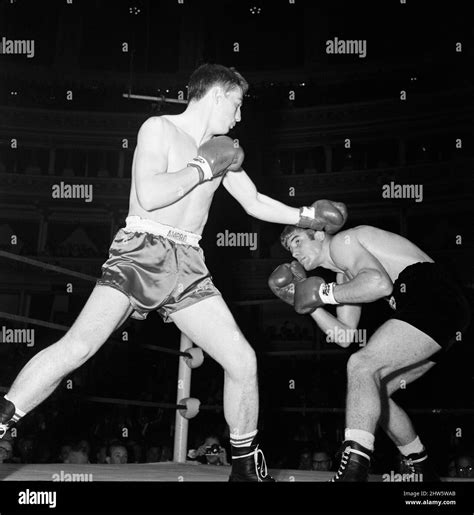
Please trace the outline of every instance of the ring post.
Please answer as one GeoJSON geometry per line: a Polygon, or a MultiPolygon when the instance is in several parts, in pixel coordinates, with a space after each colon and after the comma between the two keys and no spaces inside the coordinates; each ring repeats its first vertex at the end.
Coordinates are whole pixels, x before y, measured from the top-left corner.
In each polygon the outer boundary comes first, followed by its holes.
{"type": "MultiPolygon", "coordinates": [[[[187,450],[188,430],[189,421],[180,414],[180,410],[176,410],[175,421],[174,451],[173,456],[173,461],[179,463],[186,463],[187,450]]],[[[180,404],[180,400],[190,396],[191,382],[191,369],[186,363],[183,356],[179,356],[178,380],[177,385],[177,404],[180,404]]],[[[190,339],[183,333],[181,333],[180,342],[180,351],[183,352],[193,345],[190,339]]]]}

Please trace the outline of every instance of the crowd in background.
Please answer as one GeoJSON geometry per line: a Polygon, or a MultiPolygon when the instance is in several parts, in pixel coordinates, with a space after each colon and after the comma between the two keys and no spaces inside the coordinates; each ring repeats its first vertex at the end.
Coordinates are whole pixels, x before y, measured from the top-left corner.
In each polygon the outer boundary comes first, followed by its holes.
{"type": "MultiPolygon", "coordinates": [[[[138,407],[86,405],[70,403],[55,397],[24,418],[15,428],[14,436],[0,440],[0,463],[46,463],[120,465],[131,463],[153,463],[173,461],[174,411],[138,407]]],[[[266,454],[267,465],[272,468],[295,469],[310,471],[334,471],[338,462],[338,452],[343,432],[343,417],[327,415],[279,414],[260,428],[260,439],[266,454]]],[[[466,419],[460,438],[455,438],[456,430],[449,423],[433,425],[434,417],[418,417],[417,423],[440,474],[449,477],[474,478],[474,420],[466,419]]],[[[229,466],[231,462],[229,432],[221,413],[202,413],[190,422],[187,459],[203,465],[229,466]]],[[[394,446],[382,432],[378,433],[372,472],[381,474],[399,471],[400,458],[394,446]]]]}

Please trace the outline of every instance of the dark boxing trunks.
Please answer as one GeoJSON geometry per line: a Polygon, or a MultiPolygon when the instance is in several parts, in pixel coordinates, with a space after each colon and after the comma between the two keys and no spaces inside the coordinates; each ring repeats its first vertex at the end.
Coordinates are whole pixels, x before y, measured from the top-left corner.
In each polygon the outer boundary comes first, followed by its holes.
{"type": "Polygon", "coordinates": [[[200,236],[136,216],[131,216],[126,218],[126,227],[119,230],[109,250],[109,259],[102,265],[102,277],[96,283],[115,288],[127,295],[134,310],[132,317],[141,320],[145,319],[148,313],[156,310],[163,318],[165,322],[171,322],[170,315],[179,310],[192,305],[208,297],[220,295],[205,264],[203,251],[199,245],[200,236]]]}
{"type": "MultiPolygon", "coordinates": [[[[388,300],[391,307],[394,311],[392,318],[404,321],[428,335],[442,347],[443,351],[447,350],[467,328],[470,322],[470,310],[469,305],[461,290],[445,269],[436,263],[423,262],[411,265],[405,268],[394,283],[392,295],[388,300]]],[[[442,352],[435,355],[440,356],[442,352]]]]}

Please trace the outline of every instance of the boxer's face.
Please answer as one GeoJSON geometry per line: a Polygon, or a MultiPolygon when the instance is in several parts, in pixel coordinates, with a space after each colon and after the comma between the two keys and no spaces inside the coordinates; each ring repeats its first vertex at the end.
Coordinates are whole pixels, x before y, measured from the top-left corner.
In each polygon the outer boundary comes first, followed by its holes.
{"type": "Polygon", "coordinates": [[[293,257],[303,266],[305,270],[312,270],[319,266],[322,246],[324,238],[324,234],[319,231],[316,232],[312,240],[305,231],[298,231],[289,239],[288,243],[289,249],[293,257]]]}
{"type": "Polygon", "coordinates": [[[236,87],[226,92],[221,88],[217,88],[215,98],[216,98],[213,133],[223,135],[228,133],[237,123],[241,121],[241,108],[243,100],[242,90],[238,87],[236,87]]]}

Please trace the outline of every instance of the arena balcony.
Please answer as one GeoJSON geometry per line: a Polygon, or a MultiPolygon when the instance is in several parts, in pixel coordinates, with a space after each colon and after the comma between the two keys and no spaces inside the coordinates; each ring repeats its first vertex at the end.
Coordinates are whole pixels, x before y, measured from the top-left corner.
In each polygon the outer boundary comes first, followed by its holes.
{"type": "MultiPolygon", "coordinates": [[[[345,172],[296,175],[285,175],[271,173],[261,181],[263,191],[273,194],[276,198],[294,203],[319,198],[333,197],[338,199],[344,197],[346,202],[363,203],[365,208],[369,204],[376,206],[382,199],[382,187],[391,183],[425,184],[436,199],[441,199],[445,196],[456,195],[459,203],[464,196],[468,197],[472,188],[474,159],[468,157],[455,160],[435,163],[423,163],[404,166],[380,168],[365,170],[353,170],[345,172]]],[[[32,201],[46,203],[51,210],[65,201],[70,204],[71,199],[52,200],[52,188],[63,183],[73,183],[77,185],[93,185],[94,200],[117,207],[127,205],[130,188],[130,179],[117,177],[85,177],[76,175],[68,177],[57,175],[26,175],[18,173],[9,173],[7,168],[0,176],[0,186],[3,202],[13,205],[17,202],[32,201]]]]}

